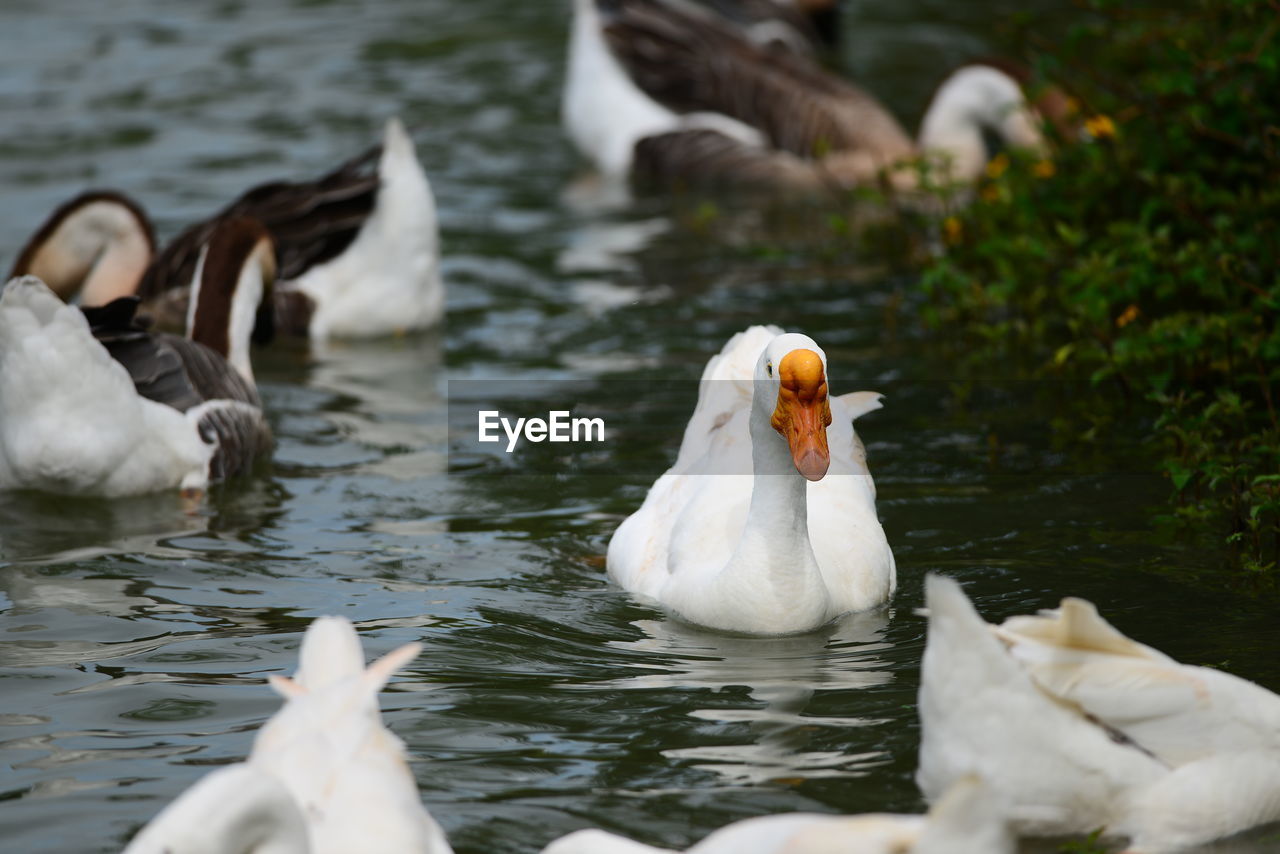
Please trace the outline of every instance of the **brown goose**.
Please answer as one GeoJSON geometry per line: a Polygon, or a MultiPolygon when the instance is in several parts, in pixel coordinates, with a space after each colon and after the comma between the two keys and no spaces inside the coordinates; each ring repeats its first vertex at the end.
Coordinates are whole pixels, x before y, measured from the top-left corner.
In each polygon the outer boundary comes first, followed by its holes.
{"type": "Polygon", "coordinates": [[[272,296],[277,330],[316,338],[373,336],[427,327],[439,321],[443,310],[443,288],[439,272],[437,221],[433,196],[408,135],[397,119],[387,123],[383,142],[315,181],[267,183],[249,190],[210,219],[187,228],[156,255],[151,224],[140,206],[116,191],[93,191],[77,197],[57,208],[19,254],[10,276],[36,275],[66,300],[78,294],[82,305],[101,305],[116,297],[136,293],[162,325],[181,327],[186,315],[187,293],[200,251],[220,222],[245,215],[263,222],[276,243],[281,283],[272,296]]]}
{"type": "Polygon", "coordinates": [[[1038,119],[1015,78],[991,65],[966,66],[953,74],[939,89],[923,122],[920,144],[914,143],[895,118],[867,92],[829,73],[804,57],[765,49],[751,43],[717,15],[679,0],[576,0],[563,112],[569,137],[606,175],[659,183],[722,184],[805,190],[860,185],[886,177],[902,189],[915,189],[918,176],[912,171],[886,169],[925,154],[937,159],[949,180],[963,184],[977,179],[985,162],[985,152],[975,155],[974,140],[981,144],[984,130],[996,133],[1012,146],[1038,148],[1044,144],[1038,119]]]}
{"type": "Polygon", "coordinates": [[[199,254],[191,286],[193,296],[188,338],[148,331],[133,321],[139,298],[123,296],[100,308],[81,309],[65,303],[36,276],[11,279],[0,294],[0,488],[38,490],[71,495],[119,496],[175,488],[198,491],[211,482],[246,471],[271,448],[271,433],[261,409],[249,361],[249,343],[257,311],[271,287],[277,267],[270,237],[262,224],[244,217],[220,221],[199,254]]]}

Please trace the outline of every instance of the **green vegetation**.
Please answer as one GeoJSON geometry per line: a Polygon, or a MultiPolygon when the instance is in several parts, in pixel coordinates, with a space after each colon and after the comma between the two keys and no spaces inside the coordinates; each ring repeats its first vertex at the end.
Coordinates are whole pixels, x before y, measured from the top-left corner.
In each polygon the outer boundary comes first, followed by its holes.
{"type": "Polygon", "coordinates": [[[1101,843],[1102,832],[1101,828],[1090,833],[1086,838],[1065,842],[1058,847],[1058,854],[1108,854],[1108,848],[1101,843]]]}
{"type": "MultiPolygon", "coordinates": [[[[974,367],[1030,358],[1038,376],[1086,380],[1101,392],[1119,389],[1135,404],[1172,486],[1176,517],[1205,529],[1222,529],[1235,563],[1257,580],[1275,584],[1280,527],[1280,141],[1280,4],[1255,0],[1203,0],[1141,11],[1098,0],[1089,5],[1090,18],[1037,64],[1037,77],[1065,84],[1093,138],[1088,144],[1061,140],[1053,161],[994,160],[974,205],[941,223],[947,254],[931,264],[922,281],[930,300],[926,320],[936,329],[960,333],[964,353],[974,367]]],[[[1096,436],[1109,425],[1081,399],[1077,433],[1096,436]]]]}

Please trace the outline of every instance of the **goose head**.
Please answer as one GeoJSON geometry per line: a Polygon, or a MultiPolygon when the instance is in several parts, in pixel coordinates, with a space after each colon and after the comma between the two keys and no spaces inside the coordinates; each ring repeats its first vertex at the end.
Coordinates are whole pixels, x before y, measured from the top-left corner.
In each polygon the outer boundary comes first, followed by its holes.
{"type": "Polygon", "coordinates": [[[818,481],[824,477],[830,464],[830,458],[826,430],[832,419],[828,396],[826,356],[814,340],[802,334],[787,333],[775,337],[766,347],[756,364],[753,403],[758,418],[767,418],[769,425],[787,444],[795,469],[809,481],[818,481]]]}
{"type": "Polygon", "coordinates": [[[10,276],[33,275],[41,279],[66,302],[78,296],[82,305],[89,306],[103,305],[118,297],[132,294],[155,253],[155,240],[151,223],[139,205],[121,193],[103,190],[83,193],[58,207],[40,227],[20,252],[10,276]]]}
{"type": "Polygon", "coordinates": [[[959,182],[973,182],[980,176],[989,159],[983,133],[992,134],[1008,146],[1047,154],[1047,145],[1042,129],[1045,118],[1058,121],[1067,103],[1060,90],[1049,89],[1032,104],[1022,86],[1030,77],[1012,66],[976,63],[960,67],[942,82],[932,100],[921,125],[919,147],[927,155],[940,155],[946,159],[950,178],[959,182]],[[1036,107],[1043,107],[1047,115],[1042,115],[1036,107]]]}
{"type": "Polygon", "coordinates": [[[218,351],[249,383],[254,382],[248,348],[258,322],[269,322],[270,308],[269,292],[274,282],[277,266],[274,244],[265,227],[257,219],[237,217],[220,222],[201,251],[192,282],[187,321],[187,337],[218,351]]]}

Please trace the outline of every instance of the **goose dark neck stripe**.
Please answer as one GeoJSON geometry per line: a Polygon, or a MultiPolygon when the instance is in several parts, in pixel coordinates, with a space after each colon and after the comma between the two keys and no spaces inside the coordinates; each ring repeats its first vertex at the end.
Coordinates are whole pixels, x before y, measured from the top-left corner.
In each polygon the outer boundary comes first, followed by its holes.
{"type": "Polygon", "coordinates": [[[226,357],[230,356],[230,327],[232,304],[241,273],[247,260],[261,241],[270,239],[265,229],[258,221],[247,218],[236,218],[222,222],[208,242],[200,280],[196,285],[196,305],[189,336],[226,357]]]}

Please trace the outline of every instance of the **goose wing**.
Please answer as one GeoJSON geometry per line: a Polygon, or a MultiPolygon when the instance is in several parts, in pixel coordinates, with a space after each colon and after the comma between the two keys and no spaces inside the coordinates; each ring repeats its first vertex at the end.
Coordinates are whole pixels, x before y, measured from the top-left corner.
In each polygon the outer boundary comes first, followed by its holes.
{"type": "MultiPolygon", "coordinates": [[[[748,410],[752,402],[754,369],[760,355],[771,340],[784,331],[778,327],[770,325],[757,325],[735,334],[723,347],[720,353],[709,359],[700,378],[697,403],[684,432],[679,453],[669,473],[685,473],[710,452],[734,417],[748,410]]],[[[749,474],[750,468],[738,470],[749,474]]]]}
{"type": "Polygon", "coordinates": [[[658,134],[642,138],[636,143],[633,175],[637,184],[659,186],[675,183],[693,186],[718,186],[767,190],[782,187],[806,191],[816,190],[827,186],[824,174],[817,165],[789,152],[759,148],[714,129],[696,128],[658,134]]]}
{"type": "Polygon", "coordinates": [[[136,293],[149,303],[169,290],[190,285],[201,250],[221,221],[245,215],[260,220],[271,234],[276,246],[279,278],[294,279],[313,266],[336,257],[348,247],[375,206],[380,180],[376,170],[381,152],[380,145],[361,153],[318,180],[301,182],[275,181],[250,189],[209,220],[191,226],[169,242],[145,273],[136,293]]]}
{"type": "Polygon", "coordinates": [[[1224,751],[1280,750],[1280,696],[1246,680],[1215,669],[1183,665],[1160,652],[1128,638],[1100,616],[1092,602],[1067,597],[1058,609],[1035,616],[1011,617],[994,631],[1037,684],[1047,692],[1079,707],[1107,725],[1121,731],[1174,767],[1224,751]]]}
{"type": "Polygon", "coordinates": [[[829,74],[807,59],[762,49],[741,38],[730,26],[710,15],[658,0],[618,0],[604,9],[604,33],[610,48],[638,87],[653,99],[677,113],[719,113],[761,130],[775,147],[802,157],[817,158],[830,151],[873,150],[887,161],[909,156],[915,148],[901,126],[875,99],[857,87],[829,74]]]}
{"type": "Polygon", "coordinates": [[[103,307],[83,309],[94,336],[129,373],[139,394],[146,398],[185,412],[207,401],[223,399],[260,407],[260,400],[254,388],[247,382],[217,353],[204,345],[170,334],[152,332],[134,319],[140,298],[132,296],[120,298],[103,307]]]}
{"type": "Polygon", "coordinates": [[[204,441],[216,447],[210,466],[210,479],[219,480],[247,470],[257,458],[271,450],[272,434],[255,389],[214,350],[199,343],[170,334],[149,332],[134,320],[139,297],[123,297],[99,308],[83,308],[93,334],[115,361],[125,367],[140,396],[183,412],[193,419],[204,441]]]}
{"type": "MultiPolygon", "coordinates": [[[[754,326],[734,335],[707,363],[700,378],[696,407],[686,426],[677,458],[670,469],[654,483],[640,508],[621,524],[609,542],[607,560],[608,572],[622,587],[655,599],[670,575],[668,558],[673,530],[686,516],[686,509],[699,500],[702,507],[733,507],[751,491],[750,441],[747,432],[747,414],[751,404],[754,367],[766,345],[783,330],[773,326],[754,326]],[[692,474],[737,474],[741,477],[697,477],[692,474]]],[[[714,552],[732,540],[727,534],[701,537],[698,544],[714,552]]],[[[726,530],[740,530],[745,504],[723,522],[726,530]]],[[[726,556],[718,554],[707,562],[714,564],[726,556]]]]}

